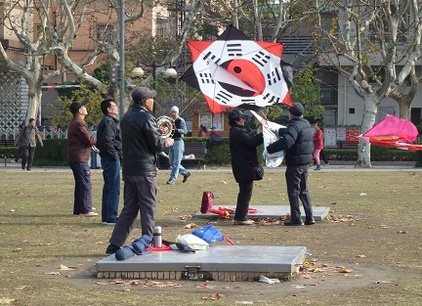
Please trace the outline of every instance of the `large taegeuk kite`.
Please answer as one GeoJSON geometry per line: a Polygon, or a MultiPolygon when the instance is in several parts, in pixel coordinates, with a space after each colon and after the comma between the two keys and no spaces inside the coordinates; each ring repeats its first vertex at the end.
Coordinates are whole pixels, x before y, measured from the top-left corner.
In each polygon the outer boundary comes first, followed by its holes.
{"type": "Polygon", "coordinates": [[[360,137],[368,141],[373,145],[384,146],[397,149],[408,150],[422,150],[422,145],[418,144],[412,144],[416,139],[418,135],[418,131],[416,127],[412,122],[408,120],[395,117],[391,115],[387,115],[387,117],[381,121],[376,125],[365,133],[359,136],[360,137]]]}
{"type": "Polygon", "coordinates": [[[283,104],[292,105],[288,90],[293,74],[291,67],[282,64],[281,57],[283,47],[282,43],[274,43],[258,41],[253,41],[231,24],[215,41],[188,41],[187,44],[192,54],[193,64],[181,77],[183,81],[202,92],[210,108],[212,113],[219,113],[228,107],[249,106],[264,107],[276,104],[283,104]]]}

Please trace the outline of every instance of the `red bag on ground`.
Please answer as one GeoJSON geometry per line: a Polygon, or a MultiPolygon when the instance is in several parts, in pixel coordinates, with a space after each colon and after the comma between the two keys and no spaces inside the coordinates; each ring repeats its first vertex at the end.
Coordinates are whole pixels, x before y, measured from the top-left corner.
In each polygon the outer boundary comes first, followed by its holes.
{"type": "Polygon", "coordinates": [[[212,206],[213,202],[214,195],[212,191],[204,191],[203,193],[201,205],[200,210],[201,213],[207,213],[212,206]]]}

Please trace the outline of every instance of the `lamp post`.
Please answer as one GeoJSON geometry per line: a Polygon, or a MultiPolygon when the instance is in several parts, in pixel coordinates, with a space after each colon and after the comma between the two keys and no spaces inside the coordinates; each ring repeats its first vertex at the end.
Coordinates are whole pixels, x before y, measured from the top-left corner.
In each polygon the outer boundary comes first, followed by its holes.
{"type": "MultiPolygon", "coordinates": [[[[138,65],[137,67],[133,68],[132,72],[131,73],[131,78],[136,79],[140,79],[144,77],[145,73],[144,69],[138,65]]],[[[168,68],[164,71],[160,73],[164,78],[177,78],[178,75],[176,70],[175,69],[170,67],[171,68],[168,68]]],[[[151,66],[145,65],[144,66],[153,68],[152,69],[153,85],[153,89],[156,90],[156,69],[161,67],[165,65],[163,65],[157,66],[155,62],[156,61],[154,61],[151,66]]],[[[154,104],[153,114],[154,113],[155,115],[155,108],[156,104],[154,104]]]]}
{"type": "Polygon", "coordinates": [[[120,58],[119,63],[120,67],[119,68],[119,88],[120,93],[119,98],[119,114],[120,120],[124,114],[125,86],[125,52],[124,23],[124,0],[120,0],[119,19],[119,32],[120,50],[119,54],[120,58]]]}

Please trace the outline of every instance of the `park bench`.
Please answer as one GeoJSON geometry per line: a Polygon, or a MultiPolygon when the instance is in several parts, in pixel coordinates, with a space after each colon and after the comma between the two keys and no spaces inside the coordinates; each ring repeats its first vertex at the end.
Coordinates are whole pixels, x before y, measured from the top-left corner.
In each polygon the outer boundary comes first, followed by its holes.
{"type": "Polygon", "coordinates": [[[346,142],[340,141],[337,143],[337,147],[341,149],[357,149],[358,145],[358,142],[346,142]]]}
{"type": "Polygon", "coordinates": [[[185,140],[185,148],[184,157],[182,161],[182,165],[185,167],[190,168],[188,167],[194,166],[198,169],[205,169],[205,165],[204,160],[206,152],[206,143],[204,142],[186,142],[185,140]],[[194,156],[194,159],[189,157],[194,156]]]}

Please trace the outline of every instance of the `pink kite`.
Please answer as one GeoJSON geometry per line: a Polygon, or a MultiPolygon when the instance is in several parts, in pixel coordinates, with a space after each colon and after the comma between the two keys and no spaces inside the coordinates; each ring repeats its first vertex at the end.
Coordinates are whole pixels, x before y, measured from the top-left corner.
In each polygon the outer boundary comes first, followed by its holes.
{"type": "Polygon", "coordinates": [[[411,121],[404,119],[399,118],[391,115],[387,115],[387,117],[381,121],[376,125],[365,133],[359,136],[360,137],[370,142],[371,144],[381,146],[405,150],[422,150],[422,145],[412,144],[416,139],[418,135],[418,131],[415,125],[411,121]]]}

